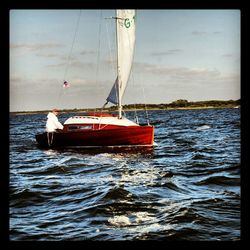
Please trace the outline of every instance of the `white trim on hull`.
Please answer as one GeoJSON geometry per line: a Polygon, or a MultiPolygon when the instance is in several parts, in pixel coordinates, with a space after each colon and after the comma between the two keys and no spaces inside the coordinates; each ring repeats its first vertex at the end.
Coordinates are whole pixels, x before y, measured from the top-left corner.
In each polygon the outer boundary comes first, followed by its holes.
{"type": "Polygon", "coordinates": [[[97,124],[108,125],[127,126],[139,126],[139,125],[132,121],[128,120],[128,119],[123,117],[120,119],[117,117],[106,117],[88,116],[75,116],[68,118],[64,123],[64,125],[83,124],[97,124]]]}

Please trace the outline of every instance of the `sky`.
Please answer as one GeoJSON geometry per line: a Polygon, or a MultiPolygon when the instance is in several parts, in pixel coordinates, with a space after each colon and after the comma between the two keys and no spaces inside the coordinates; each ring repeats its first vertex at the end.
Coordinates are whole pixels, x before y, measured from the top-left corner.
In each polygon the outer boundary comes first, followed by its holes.
{"type": "MultiPolygon", "coordinates": [[[[9,14],[10,24],[10,48],[9,52],[10,62],[10,111],[31,111],[52,109],[55,107],[60,109],[71,108],[98,108],[104,104],[116,77],[116,55],[114,19],[109,18],[115,15],[115,10],[37,10],[33,9],[25,10],[18,10],[12,9],[9,14]],[[64,79],[70,83],[70,87],[65,89],[63,85],[64,79]]],[[[134,59],[131,75],[122,101],[124,104],[137,103],[150,103],[154,104],[169,103],[179,99],[191,101],[220,100],[235,100],[240,99],[240,39],[241,35],[240,10],[227,9],[165,10],[138,9],[136,20],[136,39],[134,59]]]]}

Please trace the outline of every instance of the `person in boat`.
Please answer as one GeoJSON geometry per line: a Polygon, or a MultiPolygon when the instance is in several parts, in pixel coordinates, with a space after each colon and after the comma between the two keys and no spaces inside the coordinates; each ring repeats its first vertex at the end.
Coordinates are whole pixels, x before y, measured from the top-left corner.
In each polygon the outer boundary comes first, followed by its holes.
{"type": "Polygon", "coordinates": [[[59,122],[57,116],[59,113],[58,109],[53,109],[51,113],[50,111],[48,115],[47,114],[46,130],[46,131],[50,133],[51,132],[56,132],[57,130],[57,129],[61,130],[63,129],[63,125],[59,122]]]}

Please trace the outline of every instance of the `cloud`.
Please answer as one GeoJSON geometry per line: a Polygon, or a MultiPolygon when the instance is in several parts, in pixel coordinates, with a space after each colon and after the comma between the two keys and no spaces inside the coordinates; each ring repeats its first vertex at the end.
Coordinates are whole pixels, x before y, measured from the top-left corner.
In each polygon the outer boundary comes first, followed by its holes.
{"type": "MultiPolygon", "coordinates": [[[[85,79],[79,78],[72,78],[71,80],[70,78],[70,83],[72,87],[79,85],[85,86],[83,85],[90,83],[90,81],[85,79]]],[[[93,82],[92,80],[91,84],[93,82]]]]}
{"type": "Polygon", "coordinates": [[[240,83],[240,74],[232,74],[230,75],[223,75],[218,78],[218,81],[229,82],[240,83]]]}
{"type": "Polygon", "coordinates": [[[220,31],[209,32],[201,31],[193,31],[192,34],[193,35],[200,36],[209,35],[213,34],[211,35],[218,35],[223,33],[220,31]]]}
{"type": "Polygon", "coordinates": [[[178,68],[172,69],[171,73],[171,77],[177,80],[193,81],[194,80],[204,81],[205,80],[215,79],[219,77],[221,73],[217,70],[216,69],[198,68],[188,68],[182,67],[184,68],[178,68]]]}
{"type": "Polygon", "coordinates": [[[82,51],[78,54],[83,55],[89,55],[96,54],[96,52],[94,51],[82,51]]]}
{"type": "Polygon", "coordinates": [[[22,76],[18,76],[15,75],[11,76],[10,77],[10,85],[15,87],[18,86],[23,87],[24,85],[27,86],[31,86],[33,87],[41,85],[48,85],[54,82],[54,83],[59,82],[59,80],[55,78],[43,78],[35,79],[27,77],[22,76]]]}
{"type": "Polygon", "coordinates": [[[43,52],[43,54],[41,53],[37,54],[36,55],[36,56],[50,58],[56,58],[60,57],[60,55],[51,53],[44,54],[43,52]]]}
{"type": "Polygon", "coordinates": [[[117,60],[116,58],[107,58],[109,59],[104,59],[104,63],[107,64],[111,64],[112,65],[116,64],[117,60]]]}
{"type": "Polygon", "coordinates": [[[212,32],[212,34],[217,35],[219,35],[223,33],[220,31],[214,31],[216,32],[212,32]]]}
{"type": "Polygon", "coordinates": [[[82,68],[86,67],[84,68],[89,67],[96,67],[96,65],[92,63],[85,63],[78,60],[73,60],[75,61],[71,61],[70,64],[72,66],[76,68],[82,68]]]}
{"type": "Polygon", "coordinates": [[[66,63],[59,63],[55,64],[52,64],[46,65],[46,68],[56,68],[65,67],[66,65],[66,63]]]}
{"type": "Polygon", "coordinates": [[[199,35],[197,36],[203,35],[207,35],[208,33],[207,32],[199,31],[194,31],[193,30],[192,35],[199,35]]]}
{"type": "Polygon", "coordinates": [[[22,82],[24,79],[18,76],[11,76],[10,79],[11,82],[22,82]]]}
{"type": "Polygon", "coordinates": [[[157,52],[151,53],[151,56],[159,56],[170,55],[174,55],[179,54],[184,51],[180,49],[172,49],[167,51],[161,52],[157,52]]]}
{"type": "MultiPolygon", "coordinates": [[[[69,61],[69,66],[71,69],[74,68],[96,68],[96,64],[92,63],[88,63],[82,62],[76,59],[72,60],[69,61]]],[[[50,64],[45,67],[49,68],[56,68],[65,67],[67,63],[68,62],[63,62],[65,63],[50,64]]]]}
{"type": "Polygon", "coordinates": [[[222,74],[218,69],[213,69],[202,67],[160,67],[153,64],[143,63],[135,63],[134,65],[136,70],[138,70],[138,72],[145,72],[142,74],[147,74],[145,73],[151,74],[155,76],[164,77],[171,80],[175,82],[180,82],[187,83],[185,82],[200,83],[205,82],[209,84],[221,82],[231,82],[236,81],[234,82],[239,82],[239,76],[238,74],[234,75],[233,74],[229,75],[222,74]]]}
{"type": "Polygon", "coordinates": [[[18,44],[12,43],[10,45],[10,49],[25,49],[31,51],[36,51],[41,49],[52,48],[56,48],[65,46],[63,44],[53,43],[33,43],[35,44],[27,43],[22,43],[18,44]]]}
{"type": "Polygon", "coordinates": [[[222,57],[228,58],[232,58],[233,56],[233,54],[223,54],[222,57]]]}

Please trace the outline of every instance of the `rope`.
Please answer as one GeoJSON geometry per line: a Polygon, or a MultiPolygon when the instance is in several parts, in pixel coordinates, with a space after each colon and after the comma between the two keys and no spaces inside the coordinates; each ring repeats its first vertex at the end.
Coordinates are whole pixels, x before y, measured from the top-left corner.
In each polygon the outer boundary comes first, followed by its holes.
{"type": "MultiPolygon", "coordinates": [[[[78,17],[75,31],[73,39],[71,46],[70,52],[68,56],[67,61],[66,67],[64,72],[63,81],[63,83],[66,79],[65,78],[67,74],[69,68],[70,62],[72,58],[72,53],[76,38],[79,25],[81,15],[81,11],[80,9],[78,17]]],[[[59,105],[61,100],[62,95],[62,91],[63,91],[63,95],[65,94],[63,90],[65,89],[61,87],[60,90],[58,100],[58,105],[61,106],[59,105]]]]}
{"type": "MultiPolygon", "coordinates": [[[[115,59],[114,61],[112,57],[112,52],[110,38],[111,37],[115,36],[113,32],[113,35],[112,32],[109,31],[108,23],[109,25],[111,25],[109,21],[109,23],[108,22],[104,23],[106,24],[106,32],[108,44],[109,50],[109,56],[111,64],[111,67],[114,73],[114,76],[116,72],[115,65],[116,67],[115,63],[115,59]]],[[[108,100],[103,106],[104,109],[105,107],[108,103],[108,100]]],[[[115,92],[116,94],[116,98],[118,101],[117,91],[115,92]]],[[[112,17],[110,18],[105,18],[106,20],[109,19],[109,20],[113,18],[112,17]]]]}
{"type": "MultiPolygon", "coordinates": [[[[137,113],[136,103],[134,103],[134,119],[137,124],[139,124],[139,121],[137,113]]],[[[131,73],[132,85],[135,86],[135,82],[134,77],[133,68],[131,68],[131,73]]]]}
{"type": "Polygon", "coordinates": [[[72,56],[71,58],[72,54],[73,48],[75,42],[78,29],[79,25],[79,23],[81,15],[81,9],[79,12],[79,16],[78,16],[76,28],[75,32],[71,46],[70,52],[68,57],[67,62],[66,68],[64,74],[63,80],[65,80],[66,75],[68,71],[69,66],[72,56]]]}
{"type": "Polygon", "coordinates": [[[110,34],[110,32],[108,28],[108,24],[106,21],[106,31],[108,43],[109,49],[109,54],[111,65],[113,72],[117,71],[115,69],[115,63],[112,57],[111,47],[110,36],[112,36],[108,34],[110,34]]]}
{"type": "MultiPolygon", "coordinates": [[[[142,89],[143,95],[143,100],[146,116],[147,124],[150,125],[148,112],[146,102],[146,98],[144,88],[142,84],[142,82],[143,81],[139,80],[140,85],[142,89]]],[[[137,18],[135,18],[135,23],[137,20],[137,18]]]]}
{"type": "MultiPolygon", "coordinates": [[[[102,9],[100,12],[100,13],[99,29],[98,30],[98,46],[97,55],[97,59],[96,66],[97,64],[96,71],[96,77],[95,82],[97,86],[98,82],[101,83],[98,80],[99,73],[100,57],[100,50],[101,38],[100,40],[101,34],[100,36],[101,32],[101,27],[102,21],[101,23],[102,17],[102,9]]],[[[97,108],[96,107],[94,113],[98,112],[97,111],[97,108]]],[[[101,84],[100,87],[102,87],[101,84]]],[[[103,94],[103,91],[102,92],[103,94]]],[[[101,111],[102,113],[102,110],[101,111]]]]}
{"type": "Polygon", "coordinates": [[[148,125],[150,125],[148,112],[146,103],[146,99],[145,94],[144,87],[142,87],[143,91],[144,105],[145,107],[146,117],[148,125]]]}

